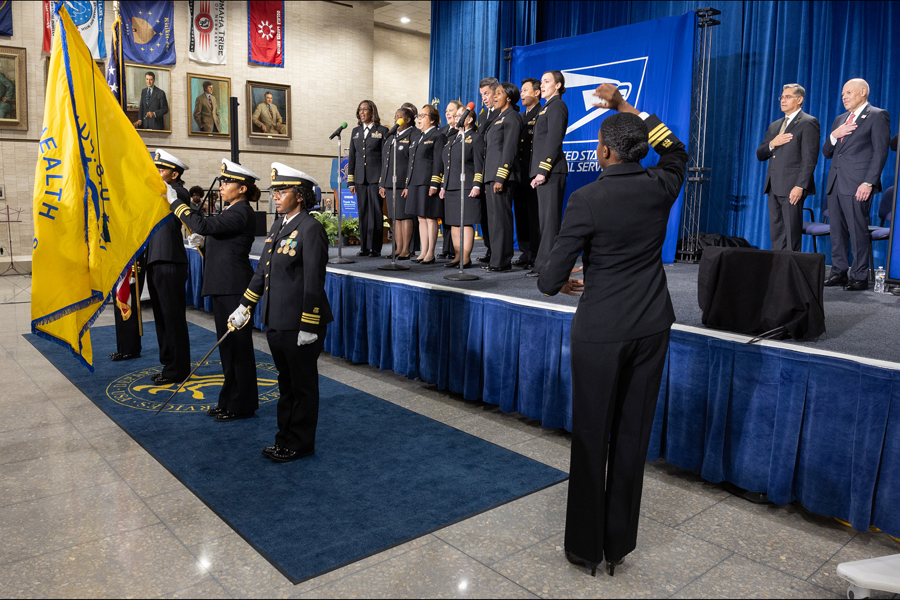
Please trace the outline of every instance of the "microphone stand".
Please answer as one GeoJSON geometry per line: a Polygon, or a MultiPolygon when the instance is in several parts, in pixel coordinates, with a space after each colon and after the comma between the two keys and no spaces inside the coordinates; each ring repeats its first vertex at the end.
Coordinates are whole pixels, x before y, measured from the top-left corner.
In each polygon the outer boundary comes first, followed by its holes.
{"type": "Polygon", "coordinates": [[[338,180],[338,194],[336,199],[336,203],[338,210],[338,256],[329,259],[328,263],[335,264],[351,264],[355,262],[354,260],[342,257],[342,248],[343,244],[342,239],[342,180],[340,172],[341,155],[342,151],[341,142],[341,133],[337,132],[338,148],[337,152],[338,180]]]}
{"type": "Polygon", "coordinates": [[[393,173],[392,188],[392,192],[393,196],[392,200],[393,212],[394,217],[391,221],[392,245],[392,250],[391,263],[377,267],[378,270],[405,271],[411,268],[405,265],[398,265],[396,262],[396,228],[397,214],[396,207],[397,185],[397,175],[396,171],[397,165],[397,141],[399,131],[392,136],[391,160],[393,173]]]}
{"type": "MultiPolygon", "coordinates": [[[[465,130],[465,121],[467,115],[463,114],[464,121],[462,127],[463,131],[461,141],[461,166],[460,181],[461,185],[460,198],[461,202],[460,209],[459,244],[459,259],[458,272],[445,275],[444,278],[448,280],[459,281],[472,281],[480,279],[477,275],[464,272],[465,227],[464,223],[466,192],[465,180],[466,182],[465,171],[466,167],[465,146],[466,133],[465,130]]],[[[451,166],[452,164],[452,148],[451,150],[451,166]]]]}

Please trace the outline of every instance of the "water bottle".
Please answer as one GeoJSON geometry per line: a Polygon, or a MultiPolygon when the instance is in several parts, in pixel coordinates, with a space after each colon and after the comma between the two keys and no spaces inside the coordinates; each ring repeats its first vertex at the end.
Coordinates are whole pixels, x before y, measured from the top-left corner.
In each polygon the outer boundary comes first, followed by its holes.
{"type": "Polygon", "coordinates": [[[876,269],[875,280],[874,292],[879,293],[885,293],[885,277],[886,275],[884,267],[880,266],[876,269]]]}

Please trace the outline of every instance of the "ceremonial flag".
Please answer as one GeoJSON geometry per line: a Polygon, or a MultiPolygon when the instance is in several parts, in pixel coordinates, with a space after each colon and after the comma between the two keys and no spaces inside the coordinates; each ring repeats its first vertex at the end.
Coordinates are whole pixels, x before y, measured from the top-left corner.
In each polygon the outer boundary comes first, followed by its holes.
{"type": "Polygon", "coordinates": [[[176,63],[176,54],[174,36],[174,4],[171,0],[155,1],[141,1],[132,0],[119,2],[120,14],[124,29],[122,39],[124,59],[147,65],[171,65],[176,63]]]}
{"type": "Polygon", "coordinates": [[[249,63],[284,68],[283,44],[284,38],[284,2],[280,0],[248,0],[249,63]]]}
{"type": "Polygon", "coordinates": [[[10,0],[0,0],[0,35],[7,36],[13,36],[13,27],[11,5],[12,4],[10,0]]]}
{"type": "Polygon", "coordinates": [[[43,126],[40,138],[33,199],[34,233],[32,262],[32,332],[68,348],[92,371],[92,348],[88,329],[108,301],[112,300],[117,283],[130,273],[131,266],[156,228],[171,215],[166,199],[166,188],[142,140],[117,103],[64,6],[59,7],[59,24],[50,59],[43,126]]]}
{"type": "Polygon", "coordinates": [[[189,0],[188,4],[190,21],[189,58],[194,61],[207,64],[225,64],[225,58],[226,4],[224,0],[189,0]]]}
{"type": "MultiPolygon", "coordinates": [[[[107,58],[104,31],[104,1],[64,0],[70,16],[85,42],[90,49],[94,60],[107,58]]],[[[50,53],[52,44],[52,38],[58,25],[54,7],[58,3],[52,0],[43,0],[43,18],[44,22],[42,51],[50,53]]]]}
{"type": "Polygon", "coordinates": [[[111,91],[121,107],[125,110],[125,99],[124,88],[125,82],[124,59],[122,52],[121,35],[122,27],[121,18],[117,18],[113,26],[112,51],[112,55],[108,63],[106,79],[111,91]]]}

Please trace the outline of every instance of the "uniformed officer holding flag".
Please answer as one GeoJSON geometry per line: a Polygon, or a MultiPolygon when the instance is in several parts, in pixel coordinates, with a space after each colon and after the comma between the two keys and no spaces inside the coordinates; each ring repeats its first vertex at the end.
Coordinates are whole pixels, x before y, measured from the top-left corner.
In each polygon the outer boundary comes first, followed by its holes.
{"type": "MultiPolygon", "coordinates": [[[[260,192],[255,182],[260,179],[257,175],[239,164],[223,158],[219,183],[220,197],[227,206],[223,212],[207,219],[192,210],[190,203],[178,198],[170,199],[170,207],[175,214],[193,233],[190,238],[191,244],[204,249],[204,278],[201,292],[203,296],[211,296],[217,337],[221,338],[226,333],[229,315],[240,305],[242,296],[253,275],[249,254],[254,240],[255,214],[249,203],[259,201],[260,192]]],[[[245,326],[224,338],[219,346],[224,382],[220,392],[218,406],[207,412],[219,423],[252,417],[258,408],[258,391],[255,354],[252,341],[252,327],[245,326]]]]}
{"type": "MultiPolygon", "coordinates": [[[[188,262],[181,232],[181,223],[173,218],[162,225],[150,238],[146,252],[148,285],[157,333],[162,371],[152,377],[157,386],[181,382],[190,374],[190,343],[185,311],[186,307],[186,283],[188,275],[188,262]]],[[[153,158],[162,179],[167,185],[169,197],[176,196],[188,204],[190,200],[187,190],[175,183],[189,167],[175,156],[158,148],[153,158]]]]}
{"type": "Polygon", "coordinates": [[[326,265],[328,260],[328,241],[324,227],[307,212],[317,203],[314,188],[318,186],[316,180],[303,172],[279,163],[272,163],[271,190],[277,211],[284,216],[275,221],[265,243],[257,270],[244,294],[242,302],[230,317],[231,324],[242,327],[251,314],[248,310],[261,302],[261,318],[278,374],[280,396],[277,407],[278,432],[273,445],[263,449],[263,456],[278,462],[288,462],[314,454],[319,402],[317,359],[322,349],[327,324],[334,319],[325,292],[326,265]]]}

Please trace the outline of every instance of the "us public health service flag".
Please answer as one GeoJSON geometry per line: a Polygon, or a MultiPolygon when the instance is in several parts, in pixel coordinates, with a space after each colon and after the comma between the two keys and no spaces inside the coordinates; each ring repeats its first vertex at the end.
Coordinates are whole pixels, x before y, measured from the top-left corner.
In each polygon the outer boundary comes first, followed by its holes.
{"type": "Polygon", "coordinates": [[[88,329],[112,297],[118,280],[127,275],[134,260],[144,248],[149,237],[165,218],[171,218],[166,198],[166,189],[142,140],[118,104],[64,6],[59,9],[60,23],[50,57],[43,128],[40,138],[33,199],[34,223],[32,290],[32,332],[68,348],[92,371],[92,348],[88,329]]]}
{"type": "Polygon", "coordinates": [[[284,2],[280,0],[248,0],[249,63],[284,68],[284,2]]]}
{"type": "Polygon", "coordinates": [[[174,3],[170,1],[124,1],[119,3],[120,14],[124,27],[122,38],[124,56],[126,60],[148,65],[171,65],[176,63],[176,54],[174,38],[174,3]]]}
{"type": "Polygon", "coordinates": [[[225,64],[226,14],[226,4],[224,0],[189,0],[188,4],[190,21],[189,58],[196,62],[207,64],[225,64]]]}

